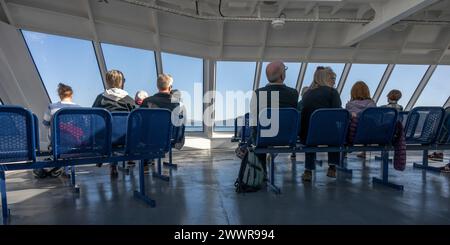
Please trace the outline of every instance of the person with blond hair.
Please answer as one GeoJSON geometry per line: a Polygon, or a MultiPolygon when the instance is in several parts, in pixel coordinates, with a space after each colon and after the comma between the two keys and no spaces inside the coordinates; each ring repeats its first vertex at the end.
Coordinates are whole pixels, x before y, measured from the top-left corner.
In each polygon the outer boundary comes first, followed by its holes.
{"type": "MultiPolygon", "coordinates": [[[[332,68],[319,66],[314,73],[314,79],[309,89],[302,97],[302,101],[303,107],[301,111],[301,119],[300,138],[302,142],[306,142],[308,131],[310,118],[314,111],[323,108],[341,108],[342,105],[339,93],[334,87],[336,79],[336,75],[332,68]]],[[[308,182],[312,181],[312,172],[315,168],[316,153],[305,153],[305,170],[302,176],[302,180],[308,182]]],[[[332,178],[336,178],[336,167],[339,163],[339,153],[328,152],[328,162],[329,166],[327,176],[332,178]]]]}
{"type": "Polygon", "coordinates": [[[125,78],[122,72],[117,70],[111,70],[106,73],[106,81],[107,89],[102,94],[98,95],[92,107],[104,108],[111,112],[120,111],[132,111],[135,107],[135,101],[128,94],[124,89],[125,82],[125,78]]]}
{"type": "MultiPolygon", "coordinates": [[[[129,112],[133,110],[136,106],[134,99],[130,97],[124,89],[125,82],[125,78],[122,72],[117,70],[111,70],[106,73],[106,84],[108,88],[101,94],[97,96],[96,100],[94,102],[92,107],[97,108],[104,108],[111,112],[122,111],[129,112]]],[[[110,169],[111,177],[118,177],[117,167],[117,163],[110,163],[110,169]]],[[[98,168],[102,166],[102,164],[97,164],[98,168]]]]}
{"type": "MultiPolygon", "coordinates": [[[[60,102],[51,103],[44,114],[42,123],[48,130],[48,137],[51,141],[51,131],[50,127],[53,116],[57,111],[63,108],[72,107],[80,107],[73,102],[73,92],[72,87],[62,83],[58,84],[57,92],[60,99],[60,102]]],[[[57,176],[69,177],[69,170],[68,166],[63,168],[54,168],[48,172],[44,169],[35,169],[33,172],[34,176],[38,178],[44,178],[48,176],[58,177],[57,176]]]]}

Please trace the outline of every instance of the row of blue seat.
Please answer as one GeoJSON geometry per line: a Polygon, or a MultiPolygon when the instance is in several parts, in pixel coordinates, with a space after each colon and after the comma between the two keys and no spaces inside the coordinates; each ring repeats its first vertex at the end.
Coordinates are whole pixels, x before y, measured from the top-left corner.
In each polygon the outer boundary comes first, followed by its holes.
{"type": "MultiPolygon", "coordinates": [[[[382,178],[373,178],[373,182],[389,186],[403,191],[403,186],[388,182],[388,153],[394,149],[392,145],[396,123],[399,119],[404,126],[404,130],[407,150],[420,150],[424,152],[423,164],[414,164],[414,166],[432,170],[438,169],[428,166],[428,150],[450,149],[450,139],[448,130],[450,126],[450,108],[444,109],[440,107],[418,107],[407,113],[399,113],[391,108],[368,108],[360,114],[355,136],[352,145],[347,144],[347,132],[350,122],[350,113],[344,109],[322,109],[315,111],[311,117],[306,142],[299,142],[297,135],[300,125],[300,116],[298,111],[294,109],[265,109],[272,113],[279,113],[278,133],[272,137],[262,137],[261,132],[269,128],[273,125],[261,126],[258,121],[256,140],[251,149],[258,153],[274,154],[281,153],[332,152],[342,153],[360,151],[380,151],[383,165],[382,172],[382,178]]],[[[250,129],[246,115],[242,124],[237,125],[242,127],[240,136],[236,131],[234,141],[245,142],[249,135],[250,129]]],[[[274,157],[271,157],[270,170],[270,181],[269,185],[276,193],[281,192],[274,182],[274,157]]],[[[343,157],[341,157],[341,169],[351,173],[344,165],[343,157]]]]}
{"type": "MultiPolygon", "coordinates": [[[[139,190],[135,192],[135,197],[142,199],[151,206],[155,206],[155,201],[149,198],[145,193],[143,161],[150,159],[158,159],[158,173],[154,174],[161,178],[161,158],[165,157],[166,153],[171,152],[171,147],[184,133],[184,126],[175,128],[171,121],[171,111],[164,109],[137,109],[129,113],[111,113],[106,110],[97,108],[64,108],[56,112],[51,123],[51,133],[52,159],[44,158],[49,154],[43,154],[39,148],[38,119],[29,110],[14,106],[0,106],[0,185],[3,221],[5,223],[10,214],[7,204],[6,193],[5,171],[82,165],[89,164],[128,161],[139,161],[139,190]]],[[[75,168],[72,167],[71,184],[75,187],[75,168]]]]}

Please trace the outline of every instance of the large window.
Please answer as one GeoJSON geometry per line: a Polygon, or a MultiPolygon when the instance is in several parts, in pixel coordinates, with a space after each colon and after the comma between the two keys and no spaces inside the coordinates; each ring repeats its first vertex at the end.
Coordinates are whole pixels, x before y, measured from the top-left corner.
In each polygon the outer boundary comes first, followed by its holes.
{"type": "Polygon", "coordinates": [[[449,80],[450,74],[450,66],[446,65],[439,65],[436,69],[431,78],[418,99],[415,106],[444,106],[444,105],[449,97],[450,93],[450,84],[449,80]]]}
{"type": "Polygon", "coordinates": [[[256,66],[256,62],[240,62],[223,61],[217,62],[216,83],[215,117],[215,124],[214,131],[232,131],[235,118],[243,115],[250,110],[250,102],[253,88],[253,84],[256,66]]]}
{"type": "Polygon", "coordinates": [[[191,131],[203,131],[203,125],[202,121],[203,115],[203,59],[166,53],[162,53],[163,72],[170,75],[174,78],[173,88],[181,91],[182,100],[186,108],[187,117],[186,130],[191,131]]]}
{"type": "Polygon", "coordinates": [[[26,31],[22,31],[24,37],[43,82],[52,102],[56,102],[60,100],[57,93],[57,84],[62,83],[72,86],[74,92],[74,102],[83,106],[92,106],[97,95],[101,93],[104,89],[92,42],[85,40],[26,31]]]}
{"type": "Polygon", "coordinates": [[[156,86],[156,81],[157,75],[154,55],[153,51],[139,49],[102,43],[102,48],[106,64],[108,70],[115,69],[120,70],[125,75],[125,83],[124,88],[133,99],[137,91],[142,90],[146,91],[150,95],[154,94],[157,91],[156,86]]]}
{"type": "Polygon", "coordinates": [[[341,98],[343,106],[350,101],[351,97],[351,90],[353,85],[358,81],[364,81],[368,86],[372,97],[381,80],[383,75],[386,71],[387,65],[375,64],[353,64],[350,71],[345,83],[344,87],[341,93],[341,98]]]}
{"type": "Polygon", "coordinates": [[[315,70],[316,71],[317,66],[330,67],[331,67],[336,74],[336,82],[335,86],[337,86],[340,80],[345,64],[331,63],[309,63],[307,67],[305,75],[303,81],[302,87],[306,86],[310,86],[313,80],[315,70]]]}
{"type": "MultiPolygon", "coordinates": [[[[287,62],[288,63],[284,63],[287,68],[286,73],[286,77],[284,83],[288,86],[295,89],[296,87],[297,81],[301,66],[301,63],[297,63],[287,62]]],[[[263,62],[261,70],[261,74],[260,78],[259,87],[264,87],[268,82],[266,74],[266,68],[269,63],[270,62],[263,62]]]]}
{"type": "Polygon", "coordinates": [[[396,65],[378,101],[378,105],[382,105],[387,104],[387,94],[393,89],[399,89],[402,93],[402,97],[399,102],[400,105],[406,106],[415,90],[422,79],[429,66],[425,65],[396,65]]]}

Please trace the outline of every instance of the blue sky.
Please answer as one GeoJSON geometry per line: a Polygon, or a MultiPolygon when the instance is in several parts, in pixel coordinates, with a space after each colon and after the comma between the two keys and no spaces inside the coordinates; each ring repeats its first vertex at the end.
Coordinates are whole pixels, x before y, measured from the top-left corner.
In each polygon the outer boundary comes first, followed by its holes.
{"type": "MultiPolygon", "coordinates": [[[[74,88],[74,101],[83,106],[91,106],[96,96],[101,93],[104,89],[92,42],[92,41],[27,31],[23,31],[24,37],[46,88],[52,101],[58,101],[56,90],[58,82],[66,83],[74,88]]],[[[153,50],[152,51],[101,43],[106,63],[107,69],[119,69],[125,74],[126,80],[125,88],[133,98],[137,90],[144,90],[151,94],[156,93],[156,68],[153,50]]],[[[202,89],[203,71],[203,64],[202,59],[166,53],[162,53],[163,72],[173,75],[175,88],[189,93],[184,95],[184,102],[188,110],[188,118],[199,122],[202,118],[202,95],[193,91],[202,89]]],[[[256,62],[217,61],[216,90],[224,95],[238,91],[245,93],[252,90],[256,66],[256,62]]],[[[386,93],[391,89],[400,89],[403,93],[403,97],[400,103],[405,106],[427,69],[427,65],[397,65],[394,70],[379,100],[379,105],[386,104],[386,93]]],[[[435,105],[442,106],[450,95],[450,83],[447,79],[450,75],[450,66],[439,66],[418,100],[416,105],[435,105]]],[[[358,80],[363,80],[368,84],[372,96],[375,91],[387,65],[353,64],[342,92],[342,101],[343,105],[349,101],[351,85],[358,80]]],[[[216,120],[221,120],[233,118],[248,111],[249,100],[244,95],[233,101],[216,101],[216,120]]],[[[329,63],[310,63],[307,68],[302,86],[310,85],[315,68],[320,65],[332,67],[337,75],[336,86],[339,81],[345,64],[329,63]]],[[[285,84],[295,88],[301,63],[285,63],[288,67],[285,84]]],[[[260,86],[266,85],[265,70],[267,62],[263,62],[260,86]]]]}

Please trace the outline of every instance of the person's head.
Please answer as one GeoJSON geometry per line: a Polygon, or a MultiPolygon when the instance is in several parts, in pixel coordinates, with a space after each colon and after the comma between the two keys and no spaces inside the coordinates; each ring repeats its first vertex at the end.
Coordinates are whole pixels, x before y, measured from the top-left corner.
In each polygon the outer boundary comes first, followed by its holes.
{"type": "Polygon", "coordinates": [[[109,89],[110,88],[116,88],[123,89],[125,81],[125,78],[122,72],[118,70],[111,70],[106,73],[106,83],[109,89]]]}
{"type": "Polygon", "coordinates": [[[309,90],[309,86],[304,86],[301,91],[301,96],[305,96],[303,95],[307,93],[306,92],[309,90]]]}
{"type": "Polygon", "coordinates": [[[61,100],[67,100],[71,101],[73,96],[73,91],[71,87],[62,83],[59,83],[58,86],[57,91],[59,96],[61,100]]]}
{"type": "Polygon", "coordinates": [[[170,75],[166,74],[160,74],[157,79],[157,87],[160,93],[161,92],[170,93],[171,89],[172,89],[173,79],[170,75]]]}
{"type": "Polygon", "coordinates": [[[267,78],[270,83],[280,83],[280,84],[284,82],[286,76],[286,72],[287,68],[282,61],[276,61],[268,64],[266,68],[266,74],[267,78]]]}
{"type": "Polygon", "coordinates": [[[362,81],[357,81],[353,86],[351,90],[351,100],[366,100],[371,99],[370,92],[370,91],[366,83],[362,81]]]}
{"type": "Polygon", "coordinates": [[[400,91],[396,89],[393,89],[395,90],[391,90],[388,94],[387,97],[389,102],[397,102],[401,99],[402,95],[401,91],[400,91]]]}
{"type": "Polygon", "coordinates": [[[336,75],[334,71],[333,71],[331,67],[328,67],[318,66],[314,74],[314,78],[312,88],[315,88],[323,86],[334,87],[336,80],[336,75]]]}
{"type": "Polygon", "coordinates": [[[143,90],[141,90],[137,92],[135,96],[135,101],[137,105],[142,105],[144,99],[150,96],[148,94],[146,91],[143,90]]]}

